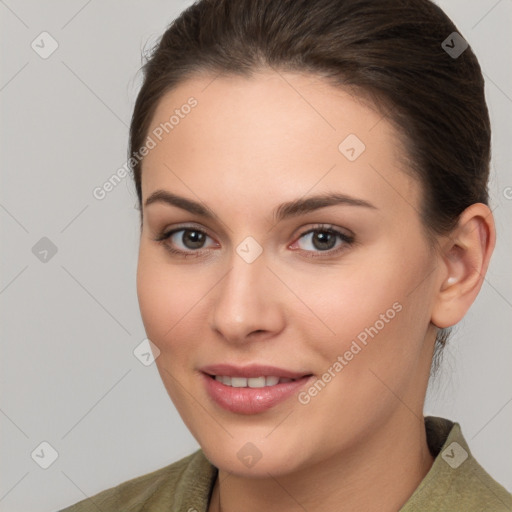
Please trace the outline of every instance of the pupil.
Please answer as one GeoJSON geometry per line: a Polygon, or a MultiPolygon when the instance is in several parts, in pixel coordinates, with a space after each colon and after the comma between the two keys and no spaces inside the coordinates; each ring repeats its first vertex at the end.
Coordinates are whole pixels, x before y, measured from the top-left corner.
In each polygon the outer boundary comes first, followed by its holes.
{"type": "Polygon", "coordinates": [[[326,250],[333,248],[335,244],[335,238],[332,233],[327,232],[323,231],[325,232],[320,232],[316,235],[313,238],[313,243],[316,249],[328,249],[326,250]],[[318,239],[320,243],[320,244],[315,243],[318,239]],[[328,246],[323,245],[321,244],[326,244],[326,242],[328,246]],[[331,242],[334,241],[334,244],[328,242],[331,242]]]}
{"type": "Polygon", "coordinates": [[[204,234],[196,231],[185,231],[183,237],[183,241],[186,246],[190,248],[200,248],[204,240],[204,234]],[[189,243],[186,242],[191,242],[189,243]]]}

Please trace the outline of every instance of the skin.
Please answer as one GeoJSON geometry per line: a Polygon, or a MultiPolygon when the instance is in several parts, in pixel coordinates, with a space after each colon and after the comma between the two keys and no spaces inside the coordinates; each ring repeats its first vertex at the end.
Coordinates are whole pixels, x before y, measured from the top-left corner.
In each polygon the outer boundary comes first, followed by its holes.
{"type": "Polygon", "coordinates": [[[156,363],[166,389],[184,421],[210,461],[220,469],[208,511],[307,511],[397,510],[406,502],[434,463],[426,444],[423,409],[437,328],[452,326],[463,317],[480,290],[495,242],[494,220],[488,207],[478,203],[466,209],[451,236],[439,237],[440,251],[430,250],[419,215],[422,185],[402,170],[399,135],[382,115],[356,97],[313,76],[264,70],[249,78],[229,76],[195,76],[166,94],[158,105],[148,134],[193,95],[199,104],[144,157],[142,177],[142,203],[158,188],[208,205],[217,215],[211,220],[159,201],[144,207],[137,274],[138,299],[147,336],[161,350],[156,363]],[[197,372],[203,365],[227,362],[237,365],[261,363],[313,374],[319,379],[363,330],[373,325],[396,301],[403,307],[306,406],[293,397],[263,413],[247,416],[226,411],[211,401],[197,372]],[[324,192],[339,192],[370,202],[375,208],[345,205],[331,206],[273,223],[272,212],[280,203],[324,192]],[[166,245],[200,255],[186,258],[170,254],[163,243],[153,240],[161,233],[184,225],[204,230],[208,236],[198,250],[180,231],[166,245]],[[324,223],[356,238],[350,246],[337,237],[329,255],[304,232],[324,223]],[[367,149],[352,163],[337,148],[350,133],[365,143],[367,149]],[[248,235],[256,239],[264,252],[249,264],[235,250],[248,235]],[[236,454],[249,441],[262,453],[256,464],[246,468],[236,454]]]}

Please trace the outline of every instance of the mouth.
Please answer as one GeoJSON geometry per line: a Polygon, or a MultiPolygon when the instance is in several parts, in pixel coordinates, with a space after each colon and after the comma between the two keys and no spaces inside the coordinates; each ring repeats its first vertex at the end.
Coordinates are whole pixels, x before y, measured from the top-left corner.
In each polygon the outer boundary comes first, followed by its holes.
{"type": "Polygon", "coordinates": [[[313,380],[313,374],[287,370],[269,366],[257,365],[242,367],[236,367],[229,365],[217,365],[201,368],[200,372],[208,395],[215,404],[233,413],[242,414],[255,414],[263,412],[287,400],[305,386],[313,380]]]}

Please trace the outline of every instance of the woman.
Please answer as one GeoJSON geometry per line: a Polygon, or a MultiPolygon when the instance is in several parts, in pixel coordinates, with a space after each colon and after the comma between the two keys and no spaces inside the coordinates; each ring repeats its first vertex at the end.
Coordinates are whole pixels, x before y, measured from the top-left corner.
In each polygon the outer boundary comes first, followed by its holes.
{"type": "Polygon", "coordinates": [[[422,415],[429,376],[453,326],[463,318],[481,288],[495,242],[495,229],[487,192],[490,151],[490,128],[482,74],[475,55],[448,17],[429,0],[202,0],[189,7],[171,24],[144,68],[144,80],[132,117],[129,154],[140,206],[141,230],[137,288],[142,317],[165,388],[201,449],[178,462],[110,489],[66,509],[70,511],[197,511],[222,512],[262,510],[355,511],[512,510],[512,496],[475,461],[457,423],[422,415]]]}

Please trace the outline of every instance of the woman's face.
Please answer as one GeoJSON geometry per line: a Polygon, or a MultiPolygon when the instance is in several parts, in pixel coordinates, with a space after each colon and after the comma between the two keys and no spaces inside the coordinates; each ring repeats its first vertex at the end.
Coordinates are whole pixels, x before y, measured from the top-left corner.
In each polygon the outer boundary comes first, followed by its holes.
{"type": "Polygon", "coordinates": [[[218,468],[244,475],[278,475],[305,468],[370,443],[386,425],[398,429],[421,419],[435,336],[431,318],[437,272],[435,257],[429,252],[419,216],[420,185],[399,168],[401,145],[387,120],[352,96],[311,76],[268,71],[249,78],[213,76],[191,79],[163,97],[153,117],[142,175],[143,220],[137,277],[138,299],[147,336],[161,351],[156,361],[161,378],[180,415],[209,458],[218,468]],[[180,202],[165,201],[166,194],[184,198],[180,202]],[[310,199],[331,194],[331,201],[310,199]],[[176,231],[163,241],[155,240],[172,231],[176,231]]]}

